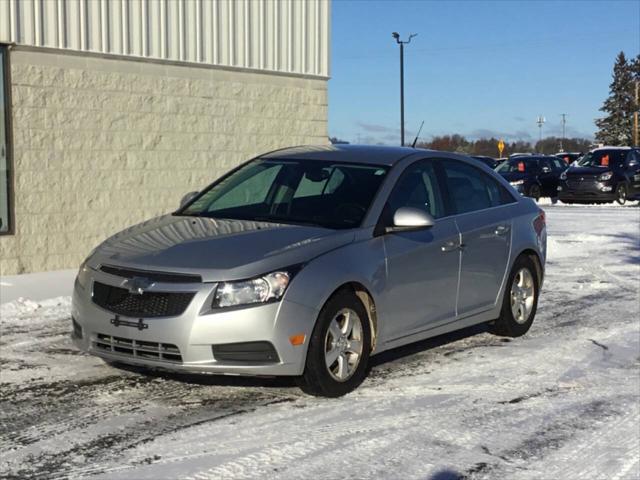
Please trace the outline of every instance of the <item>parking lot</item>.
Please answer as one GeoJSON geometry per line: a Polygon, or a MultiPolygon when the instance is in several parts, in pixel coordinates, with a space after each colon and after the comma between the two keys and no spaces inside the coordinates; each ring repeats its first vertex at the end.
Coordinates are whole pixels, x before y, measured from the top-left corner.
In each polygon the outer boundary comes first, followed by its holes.
{"type": "Polygon", "coordinates": [[[495,337],[476,327],[375,356],[370,376],[356,392],[336,400],[307,397],[289,380],[153,375],[114,369],[97,359],[75,351],[68,337],[70,298],[62,297],[38,303],[23,299],[1,306],[0,478],[52,477],[150,478],[327,478],[516,479],[545,478],[636,479],[640,477],[638,424],[640,420],[640,209],[636,206],[569,206],[545,205],[549,235],[547,273],[535,322],[528,335],[513,340],[495,337]]]}

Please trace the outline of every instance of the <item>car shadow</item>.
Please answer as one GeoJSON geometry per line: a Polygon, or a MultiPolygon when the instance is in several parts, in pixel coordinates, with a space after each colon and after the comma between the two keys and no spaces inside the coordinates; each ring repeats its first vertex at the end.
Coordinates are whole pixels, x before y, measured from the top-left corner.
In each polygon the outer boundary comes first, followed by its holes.
{"type": "Polygon", "coordinates": [[[465,328],[431,338],[395,348],[381,353],[371,358],[369,364],[370,368],[374,368],[377,366],[417,354],[451,343],[489,331],[489,325],[485,323],[465,328]]]}

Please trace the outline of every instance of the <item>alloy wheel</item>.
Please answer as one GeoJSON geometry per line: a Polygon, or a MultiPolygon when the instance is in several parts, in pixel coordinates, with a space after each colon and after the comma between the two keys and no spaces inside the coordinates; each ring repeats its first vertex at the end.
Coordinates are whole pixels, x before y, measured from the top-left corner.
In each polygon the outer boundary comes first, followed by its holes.
{"type": "Polygon", "coordinates": [[[331,321],[325,337],[325,363],[328,371],[332,378],[339,382],[343,382],[349,379],[354,373],[359,365],[363,349],[363,329],[361,320],[359,316],[354,310],[347,308],[342,308],[334,317],[331,321]]]}
{"type": "Polygon", "coordinates": [[[512,283],[510,295],[511,299],[511,309],[514,320],[519,324],[523,324],[527,322],[533,309],[535,294],[535,290],[533,276],[528,268],[521,268],[516,274],[512,283]]]}

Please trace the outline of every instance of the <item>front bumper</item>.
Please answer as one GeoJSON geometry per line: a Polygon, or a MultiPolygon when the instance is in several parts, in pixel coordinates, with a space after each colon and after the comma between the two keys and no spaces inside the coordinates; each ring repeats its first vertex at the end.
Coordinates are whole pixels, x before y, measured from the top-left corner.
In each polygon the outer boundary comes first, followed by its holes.
{"type": "Polygon", "coordinates": [[[586,182],[579,184],[579,188],[573,187],[571,186],[565,181],[558,186],[558,197],[560,201],[591,202],[613,202],[616,198],[615,189],[611,184],[604,182],[586,182]]]}
{"type": "Polygon", "coordinates": [[[170,317],[143,318],[144,330],[135,326],[141,319],[119,315],[119,321],[114,322],[115,314],[96,305],[91,299],[92,285],[95,280],[118,287],[124,279],[98,271],[91,271],[91,279],[84,289],[76,283],[73,296],[72,319],[76,323],[72,337],[75,345],[80,349],[109,361],[180,372],[245,375],[289,376],[302,374],[305,366],[307,346],[319,311],[303,305],[286,300],[286,294],[283,301],[246,308],[212,311],[209,307],[216,285],[211,283],[187,284],[157,284],[150,288],[159,291],[193,291],[195,295],[186,309],[181,315],[170,317]],[[216,358],[213,346],[227,346],[232,344],[271,345],[277,354],[264,361],[253,361],[250,354],[238,360],[229,360],[229,354],[216,358]],[[289,336],[305,334],[305,341],[300,345],[291,345],[289,336]]]}

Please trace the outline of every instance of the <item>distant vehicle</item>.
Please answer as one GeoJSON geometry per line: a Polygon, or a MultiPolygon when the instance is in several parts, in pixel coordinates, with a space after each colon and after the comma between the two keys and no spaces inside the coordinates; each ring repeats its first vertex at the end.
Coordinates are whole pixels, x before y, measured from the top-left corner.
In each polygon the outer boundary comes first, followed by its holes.
{"type": "Polygon", "coordinates": [[[99,245],[81,265],[75,284],[70,320],[74,342],[81,349],[112,362],[183,372],[267,376],[294,376],[306,392],[335,398],[353,390],[366,378],[370,355],[476,324],[489,323],[492,333],[515,338],[527,333],[534,319],[545,267],[546,247],[545,213],[530,200],[519,196],[503,178],[465,156],[411,148],[335,145],[281,149],[244,163],[200,192],[186,195],[179,210],[124,230],[99,245]]]}
{"type": "Polygon", "coordinates": [[[488,156],[472,156],[472,158],[479,160],[490,168],[493,169],[498,165],[497,161],[493,158],[488,156]]]}
{"type": "Polygon", "coordinates": [[[502,175],[520,194],[533,198],[537,201],[542,197],[550,197],[554,200],[557,196],[557,189],[561,173],[567,168],[566,164],[561,160],[554,156],[532,155],[527,154],[513,156],[507,161],[502,163],[496,168],[496,172],[502,175]]]}
{"type": "Polygon", "coordinates": [[[572,164],[575,161],[582,157],[584,155],[580,152],[559,152],[555,154],[555,156],[561,159],[568,165],[572,164]]]}
{"type": "Polygon", "coordinates": [[[609,203],[615,201],[622,205],[629,200],[640,200],[640,148],[634,147],[605,147],[593,150],[585,155],[561,175],[558,190],[558,198],[565,203],[609,203]]]}

